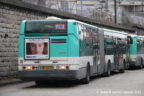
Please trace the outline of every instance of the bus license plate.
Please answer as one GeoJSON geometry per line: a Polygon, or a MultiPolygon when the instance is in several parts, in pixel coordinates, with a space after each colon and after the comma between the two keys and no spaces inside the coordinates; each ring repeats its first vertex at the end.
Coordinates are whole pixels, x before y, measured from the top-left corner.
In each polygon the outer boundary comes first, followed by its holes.
{"type": "Polygon", "coordinates": [[[43,70],[46,70],[53,69],[53,66],[41,66],[42,71],[43,70]]]}

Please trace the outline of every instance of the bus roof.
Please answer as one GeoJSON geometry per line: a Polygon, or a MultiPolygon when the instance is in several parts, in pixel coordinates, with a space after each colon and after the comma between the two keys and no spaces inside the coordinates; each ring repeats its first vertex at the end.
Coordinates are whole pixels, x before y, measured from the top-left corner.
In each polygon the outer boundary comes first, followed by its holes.
{"type": "Polygon", "coordinates": [[[125,33],[121,31],[117,31],[108,29],[104,29],[104,34],[110,36],[116,37],[119,38],[127,38],[128,34],[129,33],[125,33]]]}
{"type": "Polygon", "coordinates": [[[69,23],[70,22],[74,22],[86,25],[94,28],[99,28],[97,26],[91,25],[80,21],[71,19],[67,19],[69,23]]]}
{"type": "MultiPolygon", "coordinates": [[[[71,19],[42,19],[40,20],[25,20],[22,22],[33,21],[63,21],[74,22],[86,25],[92,27],[99,28],[97,26],[91,25],[77,20],[71,19]]],[[[53,18],[53,17],[52,16],[52,18],[53,18]]]]}

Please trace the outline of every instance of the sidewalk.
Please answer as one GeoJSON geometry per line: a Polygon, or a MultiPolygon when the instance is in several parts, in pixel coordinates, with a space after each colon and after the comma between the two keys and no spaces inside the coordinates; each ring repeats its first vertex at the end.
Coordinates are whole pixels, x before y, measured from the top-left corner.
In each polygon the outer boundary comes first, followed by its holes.
{"type": "Polygon", "coordinates": [[[27,81],[23,81],[17,78],[10,78],[12,79],[2,80],[0,82],[0,87],[3,86],[14,84],[16,84],[25,82],[27,81]]]}

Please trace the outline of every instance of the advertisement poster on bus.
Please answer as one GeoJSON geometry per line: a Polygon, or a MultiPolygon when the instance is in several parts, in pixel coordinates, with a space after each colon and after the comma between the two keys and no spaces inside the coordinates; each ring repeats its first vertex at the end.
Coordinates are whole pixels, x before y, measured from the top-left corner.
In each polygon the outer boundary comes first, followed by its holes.
{"type": "Polygon", "coordinates": [[[25,59],[49,59],[49,39],[45,39],[35,38],[29,38],[31,39],[27,38],[29,39],[25,39],[25,59]]]}

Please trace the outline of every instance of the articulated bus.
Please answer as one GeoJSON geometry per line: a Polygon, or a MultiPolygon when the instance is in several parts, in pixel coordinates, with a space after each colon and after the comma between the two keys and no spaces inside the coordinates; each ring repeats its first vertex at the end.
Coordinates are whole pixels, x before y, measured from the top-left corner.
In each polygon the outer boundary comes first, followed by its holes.
{"type": "Polygon", "coordinates": [[[124,72],[127,52],[127,39],[126,41],[127,33],[112,30],[104,29],[84,23],[79,21],[73,20],[29,20],[27,21],[23,21],[21,25],[20,35],[19,42],[19,46],[18,75],[21,79],[26,80],[34,80],[37,84],[41,84],[45,80],[81,80],[85,84],[89,83],[91,76],[95,76],[105,74],[103,75],[109,76],[111,72],[115,70],[119,70],[120,72],[124,72]]]}
{"type": "Polygon", "coordinates": [[[128,43],[127,41],[128,33],[121,32],[119,31],[104,29],[105,43],[104,41],[105,45],[105,55],[106,63],[111,63],[111,71],[115,70],[119,70],[120,72],[124,72],[125,68],[128,68],[129,64],[128,66],[128,61],[127,57],[129,56],[128,43]]]}
{"type": "Polygon", "coordinates": [[[130,45],[130,60],[129,64],[130,68],[143,68],[144,64],[143,60],[144,62],[144,36],[134,35],[130,35],[132,34],[128,35],[132,38],[131,41],[132,39],[131,43],[132,42],[130,45]]]}

